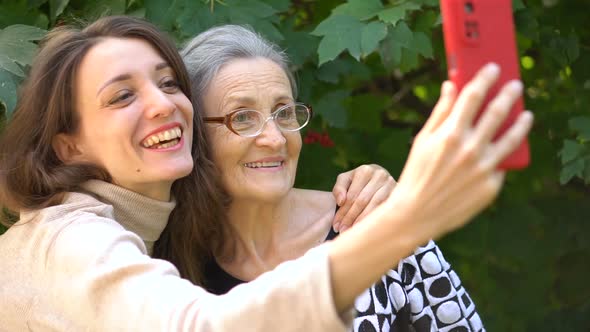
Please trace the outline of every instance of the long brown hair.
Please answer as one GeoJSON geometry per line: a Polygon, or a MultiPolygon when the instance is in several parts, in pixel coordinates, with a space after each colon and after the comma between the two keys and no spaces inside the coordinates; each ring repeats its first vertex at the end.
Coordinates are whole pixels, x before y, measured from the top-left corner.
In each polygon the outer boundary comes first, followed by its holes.
{"type": "MultiPolygon", "coordinates": [[[[176,73],[180,88],[187,97],[192,98],[186,68],[173,43],[153,25],[140,19],[123,16],[103,17],[82,30],[69,26],[62,26],[51,31],[41,43],[40,50],[33,63],[28,77],[21,86],[17,106],[13,117],[6,126],[0,138],[0,203],[14,211],[37,209],[61,203],[65,192],[77,190],[82,183],[90,179],[112,180],[107,172],[93,165],[66,165],[61,162],[52,148],[52,140],[58,133],[71,133],[77,130],[79,121],[75,107],[77,71],[85,55],[104,38],[138,38],[150,43],[160,54],[176,73]]],[[[225,214],[224,209],[224,195],[210,159],[201,117],[195,114],[192,153],[197,165],[188,176],[178,180],[172,185],[172,193],[178,202],[161,239],[167,249],[158,251],[159,258],[167,259],[176,265],[182,276],[196,283],[201,281],[201,264],[211,250],[197,244],[219,236],[225,214]]]]}

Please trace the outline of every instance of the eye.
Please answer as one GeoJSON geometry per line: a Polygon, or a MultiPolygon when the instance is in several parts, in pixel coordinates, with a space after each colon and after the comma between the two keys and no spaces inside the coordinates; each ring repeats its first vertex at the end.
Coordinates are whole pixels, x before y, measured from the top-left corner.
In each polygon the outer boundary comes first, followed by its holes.
{"type": "Polygon", "coordinates": [[[239,132],[245,132],[253,130],[257,130],[262,120],[260,113],[252,110],[242,110],[235,113],[231,118],[231,125],[233,129],[239,132]]]}
{"type": "Polygon", "coordinates": [[[179,91],[180,89],[178,82],[174,79],[170,77],[163,79],[160,85],[160,87],[164,92],[169,93],[175,93],[179,91]]]}
{"type": "Polygon", "coordinates": [[[108,101],[108,105],[120,104],[122,103],[129,102],[134,96],[133,92],[129,90],[121,90],[116,93],[114,97],[108,101]]]}

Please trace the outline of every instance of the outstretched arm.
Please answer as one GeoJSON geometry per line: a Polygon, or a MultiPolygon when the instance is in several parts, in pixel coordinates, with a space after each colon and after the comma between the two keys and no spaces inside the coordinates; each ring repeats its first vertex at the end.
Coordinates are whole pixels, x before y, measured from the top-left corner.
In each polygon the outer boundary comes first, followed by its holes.
{"type": "Polygon", "coordinates": [[[529,112],[523,112],[509,130],[496,141],[492,142],[493,136],[522,92],[522,83],[513,81],[505,85],[488,106],[486,111],[474,127],[473,120],[487,93],[499,75],[498,65],[488,65],[466,86],[458,97],[454,86],[449,82],[444,83],[441,97],[428,121],[417,136],[396,188],[385,202],[378,207],[361,223],[331,242],[330,256],[335,304],[339,310],[344,310],[352,304],[355,297],[401,259],[411,254],[415,248],[431,239],[436,239],[462,226],[494,200],[503,183],[504,173],[496,166],[516,148],[531,128],[533,115],[529,112]]]}

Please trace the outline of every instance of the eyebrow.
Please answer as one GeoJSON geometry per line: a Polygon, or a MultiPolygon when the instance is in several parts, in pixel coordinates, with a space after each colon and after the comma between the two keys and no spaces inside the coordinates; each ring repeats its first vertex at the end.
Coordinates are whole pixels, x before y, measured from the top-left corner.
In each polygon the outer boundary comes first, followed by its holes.
{"type": "MultiPolygon", "coordinates": [[[[109,85],[114,83],[131,79],[131,75],[127,73],[116,76],[106,82],[99,88],[97,92],[97,96],[99,95],[101,91],[109,85]]],[[[161,63],[160,63],[155,66],[155,70],[158,71],[171,67],[167,62],[163,62],[161,63]]]]}

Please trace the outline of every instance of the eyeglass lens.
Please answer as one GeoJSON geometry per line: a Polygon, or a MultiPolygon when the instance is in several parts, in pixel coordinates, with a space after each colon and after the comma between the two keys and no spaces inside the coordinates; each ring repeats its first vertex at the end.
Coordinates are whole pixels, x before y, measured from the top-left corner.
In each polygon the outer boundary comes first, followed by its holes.
{"type": "MultiPolygon", "coordinates": [[[[291,106],[284,107],[273,113],[273,116],[276,124],[280,129],[288,131],[297,131],[308,123],[310,115],[310,110],[304,105],[289,105],[291,106]]],[[[234,114],[231,119],[231,127],[241,135],[251,135],[257,133],[264,126],[266,119],[263,114],[255,110],[242,110],[234,114]]]]}

